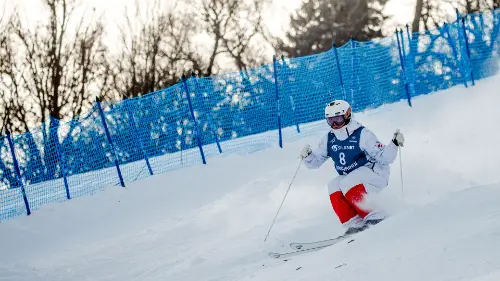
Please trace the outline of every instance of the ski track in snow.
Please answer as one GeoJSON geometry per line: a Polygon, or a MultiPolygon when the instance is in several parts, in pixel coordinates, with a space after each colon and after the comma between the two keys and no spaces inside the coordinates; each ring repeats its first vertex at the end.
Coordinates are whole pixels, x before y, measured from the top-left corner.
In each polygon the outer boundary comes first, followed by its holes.
{"type": "Polygon", "coordinates": [[[373,196],[372,200],[392,215],[386,221],[356,236],[354,242],[346,243],[349,239],[319,251],[296,256],[285,260],[268,258],[268,251],[289,252],[289,242],[305,242],[332,238],[344,233],[331,209],[326,186],[327,182],[337,176],[330,161],[318,170],[300,169],[268,239],[264,239],[299,162],[297,155],[304,144],[309,143],[314,146],[326,130],[322,122],[300,125],[307,134],[288,140],[286,136],[283,150],[276,146],[245,155],[225,155],[208,159],[208,165],[199,165],[145,178],[121,188],[110,188],[95,195],[43,206],[29,217],[19,217],[0,224],[0,280],[62,280],[86,281],[91,280],[219,280],[321,280],[422,281],[464,280],[481,281],[500,280],[500,176],[498,163],[500,136],[497,130],[500,113],[498,109],[500,76],[478,81],[477,86],[466,89],[460,86],[445,91],[413,98],[413,108],[408,108],[406,101],[355,114],[355,118],[375,132],[382,142],[388,143],[397,127],[404,133],[406,140],[402,153],[404,180],[404,198],[402,192],[398,157],[393,165],[389,186],[380,194],[373,196]]]}

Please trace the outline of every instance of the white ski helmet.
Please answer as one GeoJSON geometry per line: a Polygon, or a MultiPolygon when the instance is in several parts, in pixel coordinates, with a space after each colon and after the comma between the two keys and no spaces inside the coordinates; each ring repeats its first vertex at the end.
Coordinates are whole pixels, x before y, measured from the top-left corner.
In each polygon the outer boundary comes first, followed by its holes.
{"type": "Polygon", "coordinates": [[[334,100],[328,104],[325,108],[325,117],[329,125],[333,129],[339,129],[350,123],[351,118],[351,114],[352,110],[350,104],[343,100],[334,100]]]}

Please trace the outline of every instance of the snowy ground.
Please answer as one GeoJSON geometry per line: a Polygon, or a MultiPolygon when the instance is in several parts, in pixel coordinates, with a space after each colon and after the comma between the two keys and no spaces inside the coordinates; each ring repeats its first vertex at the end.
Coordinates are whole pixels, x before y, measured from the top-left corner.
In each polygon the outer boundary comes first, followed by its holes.
{"type": "Polygon", "coordinates": [[[461,87],[413,99],[413,109],[403,102],[356,115],[357,119],[372,129],[384,143],[389,142],[395,129],[400,128],[407,140],[402,151],[404,188],[402,196],[399,159],[393,166],[390,184],[376,199],[394,216],[370,230],[359,235],[353,243],[344,243],[316,252],[295,257],[286,261],[272,259],[267,256],[268,251],[289,251],[288,242],[331,238],[343,232],[331,209],[325,184],[335,176],[331,162],[318,170],[300,169],[269,239],[264,243],[265,236],[299,162],[296,155],[305,143],[315,144],[326,128],[319,123],[311,124],[309,129],[316,132],[284,144],[284,149],[273,147],[246,155],[234,155],[212,158],[209,165],[199,165],[143,179],[122,188],[110,188],[93,196],[83,197],[60,203],[43,205],[29,217],[23,216],[0,224],[0,280],[184,280],[367,280],[375,281],[424,280],[428,281],[457,280],[489,281],[500,280],[500,168],[498,164],[500,134],[497,130],[500,113],[498,109],[500,77],[480,81],[475,88],[465,89],[461,87]]]}

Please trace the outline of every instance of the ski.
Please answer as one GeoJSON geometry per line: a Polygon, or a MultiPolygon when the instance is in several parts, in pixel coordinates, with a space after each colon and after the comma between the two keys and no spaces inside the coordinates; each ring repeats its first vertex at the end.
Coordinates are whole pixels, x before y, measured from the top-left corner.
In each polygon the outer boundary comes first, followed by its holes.
{"type": "MultiPolygon", "coordinates": [[[[283,253],[271,252],[268,255],[273,258],[286,258],[297,255],[306,253],[320,250],[333,245],[346,239],[352,235],[347,236],[340,236],[336,238],[321,241],[304,243],[291,243],[290,246],[294,249],[296,249],[296,251],[287,252],[283,253]]],[[[350,240],[349,243],[355,240],[350,240]]]]}
{"type": "MultiPolygon", "coordinates": [[[[325,246],[329,246],[335,244],[355,235],[357,233],[363,232],[372,227],[370,225],[366,225],[367,227],[362,230],[362,231],[345,235],[341,235],[335,238],[320,241],[301,243],[290,243],[290,247],[293,249],[298,250],[312,248],[320,247],[325,246]]],[[[352,242],[353,241],[349,241],[348,243],[352,242]]]]}
{"type": "Polygon", "coordinates": [[[286,258],[297,255],[306,253],[320,250],[329,246],[332,246],[330,245],[326,245],[324,246],[320,246],[312,248],[303,249],[295,251],[282,253],[272,252],[271,251],[268,255],[272,258],[278,259],[279,258],[286,258]]]}
{"type": "MultiPolygon", "coordinates": [[[[346,243],[350,243],[355,240],[351,238],[356,234],[361,232],[356,232],[358,233],[354,233],[346,235],[341,235],[335,238],[324,240],[312,242],[296,243],[290,243],[290,247],[296,251],[287,252],[283,253],[271,252],[267,254],[273,258],[285,258],[296,255],[310,252],[317,251],[322,249],[336,244],[347,239],[350,240],[346,243]]],[[[370,227],[365,228],[361,233],[365,231],[372,226],[368,226],[370,227]]]]}
{"type": "Polygon", "coordinates": [[[329,246],[333,245],[350,237],[352,235],[342,235],[335,238],[320,241],[301,243],[290,243],[290,247],[293,249],[297,250],[313,248],[320,247],[329,246]]]}

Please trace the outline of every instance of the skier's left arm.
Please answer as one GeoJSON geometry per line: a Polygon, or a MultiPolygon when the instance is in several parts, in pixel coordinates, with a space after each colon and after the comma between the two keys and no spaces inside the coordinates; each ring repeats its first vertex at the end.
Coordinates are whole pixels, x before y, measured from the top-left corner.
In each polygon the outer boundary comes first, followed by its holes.
{"type": "Polygon", "coordinates": [[[361,148],[365,151],[367,155],[374,159],[376,161],[382,164],[391,164],[395,161],[397,154],[398,150],[398,146],[403,146],[404,141],[404,137],[399,131],[399,130],[395,132],[392,140],[389,144],[385,145],[381,143],[373,132],[366,128],[364,128],[361,134],[360,139],[360,144],[361,148]]]}

